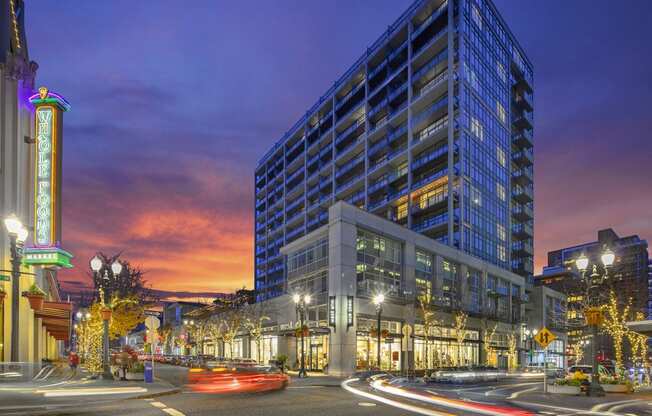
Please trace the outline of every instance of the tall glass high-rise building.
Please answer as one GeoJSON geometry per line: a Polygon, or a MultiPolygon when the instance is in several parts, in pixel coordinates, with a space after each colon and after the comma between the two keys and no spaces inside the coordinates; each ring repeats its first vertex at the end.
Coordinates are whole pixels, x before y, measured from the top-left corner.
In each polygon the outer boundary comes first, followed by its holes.
{"type": "Polygon", "coordinates": [[[328,222],[327,208],[336,201],[343,200],[502,267],[531,278],[533,269],[533,70],[529,60],[490,0],[418,0],[393,23],[388,29],[281,139],[260,159],[255,172],[255,285],[260,300],[283,294],[285,271],[279,248],[328,222]]]}

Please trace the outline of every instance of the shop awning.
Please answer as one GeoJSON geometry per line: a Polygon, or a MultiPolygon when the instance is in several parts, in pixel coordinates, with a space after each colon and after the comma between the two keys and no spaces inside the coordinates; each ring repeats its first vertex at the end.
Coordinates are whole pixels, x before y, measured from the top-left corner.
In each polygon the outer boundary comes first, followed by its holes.
{"type": "Polygon", "coordinates": [[[45,301],[42,309],[35,312],[35,317],[42,319],[42,323],[50,335],[54,337],[57,340],[68,341],[69,339],[71,325],[72,303],[66,302],[45,301]]]}

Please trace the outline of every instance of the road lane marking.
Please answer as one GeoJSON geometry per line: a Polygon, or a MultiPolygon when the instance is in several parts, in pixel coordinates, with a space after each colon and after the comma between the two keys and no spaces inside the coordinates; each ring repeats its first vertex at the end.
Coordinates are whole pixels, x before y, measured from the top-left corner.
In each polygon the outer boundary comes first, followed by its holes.
{"type": "MultiPolygon", "coordinates": [[[[613,412],[619,411],[631,406],[631,405],[636,404],[631,402],[629,403],[625,403],[620,405],[614,406],[608,409],[608,411],[613,412]]],[[[639,400],[638,400],[635,402],[643,402],[639,400]]]]}
{"type": "Polygon", "coordinates": [[[156,401],[152,401],[154,402],[150,402],[151,405],[158,408],[165,408],[168,406],[164,404],[164,403],[156,401]]]}
{"type": "Polygon", "coordinates": [[[358,405],[364,407],[372,407],[376,406],[376,404],[371,402],[359,402],[358,405]]]}
{"type": "Polygon", "coordinates": [[[352,387],[349,384],[360,379],[354,378],[346,380],[341,383],[341,387],[345,390],[353,394],[373,400],[398,408],[427,416],[455,416],[444,412],[440,412],[403,403],[380,396],[375,395],[352,387]]]}
{"type": "Polygon", "coordinates": [[[513,399],[517,398],[522,394],[524,393],[538,390],[538,387],[533,387],[531,388],[522,390],[512,393],[509,397],[508,395],[507,399],[513,399]]]}
{"type": "Polygon", "coordinates": [[[519,404],[525,407],[530,406],[562,410],[562,411],[574,413],[595,415],[610,416],[621,416],[616,414],[608,412],[603,412],[590,410],[571,408],[550,405],[546,405],[533,402],[511,401],[511,403],[519,404]]]}
{"type": "Polygon", "coordinates": [[[592,411],[597,411],[606,410],[611,411],[616,410],[612,408],[615,407],[622,407],[616,405],[620,405],[628,403],[641,402],[641,400],[639,399],[628,399],[630,400],[625,400],[609,402],[603,403],[596,405],[591,408],[592,411]]]}
{"type": "Polygon", "coordinates": [[[163,411],[168,414],[172,416],[185,416],[185,414],[175,409],[171,408],[166,408],[160,409],[163,411]]]}
{"type": "Polygon", "coordinates": [[[46,397],[58,397],[77,396],[100,395],[120,394],[137,393],[147,392],[147,388],[137,387],[121,387],[116,388],[76,388],[64,389],[42,390],[36,390],[36,393],[42,394],[46,397]]]}

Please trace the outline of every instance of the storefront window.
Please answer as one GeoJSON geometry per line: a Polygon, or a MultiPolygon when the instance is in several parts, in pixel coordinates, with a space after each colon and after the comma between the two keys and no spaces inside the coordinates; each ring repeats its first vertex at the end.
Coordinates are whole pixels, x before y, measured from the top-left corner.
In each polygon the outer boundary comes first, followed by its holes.
{"type": "Polygon", "coordinates": [[[252,339],[250,343],[251,358],[257,361],[262,364],[267,364],[271,361],[276,359],[278,351],[278,337],[271,335],[265,335],[260,339],[259,344],[252,339]],[[260,350],[258,345],[260,344],[260,350]]]}
{"type": "MultiPolygon", "coordinates": [[[[356,365],[357,369],[365,369],[378,368],[378,355],[377,344],[378,346],[377,336],[369,334],[359,334],[357,337],[357,356],[356,365]]],[[[386,371],[397,371],[401,369],[401,339],[390,335],[385,337],[381,337],[380,352],[381,362],[380,369],[386,371]]]]}
{"type": "MultiPolygon", "coordinates": [[[[328,335],[312,335],[304,338],[304,343],[305,365],[307,370],[312,371],[323,371],[327,369],[329,358],[329,339],[328,335]]],[[[299,338],[297,344],[297,368],[301,359],[301,338],[299,338]]]]}

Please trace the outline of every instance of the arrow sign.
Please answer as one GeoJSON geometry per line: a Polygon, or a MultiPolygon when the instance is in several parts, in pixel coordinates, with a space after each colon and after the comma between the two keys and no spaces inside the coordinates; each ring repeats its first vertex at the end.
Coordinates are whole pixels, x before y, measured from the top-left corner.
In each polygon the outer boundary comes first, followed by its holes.
{"type": "Polygon", "coordinates": [[[533,339],[544,349],[557,338],[554,334],[547,329],[548,328],[543,327],[542,329],[538,331],[537,335],[533,339]]]}

